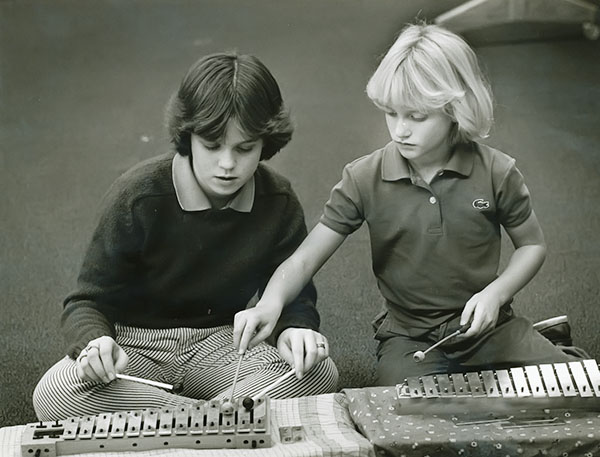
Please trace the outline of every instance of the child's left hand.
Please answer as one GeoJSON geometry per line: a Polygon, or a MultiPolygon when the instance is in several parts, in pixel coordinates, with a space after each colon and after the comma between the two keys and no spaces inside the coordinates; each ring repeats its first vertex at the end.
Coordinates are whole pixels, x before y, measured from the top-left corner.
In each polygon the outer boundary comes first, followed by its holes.
{"type": "Polygon", "coordinates": [[[496,325],[498,319],[499,311],[503,303],[497,294],[485,289],[484,290],[472,296],[467,302],[461,315],[460,324],[462,326],[471,321],[469,329],[463,334],[463,338],[475,337],[493,329],[496,325]]]}
{"type": "Polygon", "coordinates": [[[299,380],[316,365],[329,356],[329,345],[326,337],[317,332],[310,329],[300,328],[287,328],[279,336],[277,342],[278,349],[282,358],[295,368],[296,372],[296,376],[299,380]]]}

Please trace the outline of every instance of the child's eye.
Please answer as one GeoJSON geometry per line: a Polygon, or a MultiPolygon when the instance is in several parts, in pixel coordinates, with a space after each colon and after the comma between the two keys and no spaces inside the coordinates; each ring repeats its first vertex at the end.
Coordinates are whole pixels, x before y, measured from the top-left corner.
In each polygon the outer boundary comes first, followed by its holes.
{"type": "Polygon", "coordinates": [[[421,113],[412,113],[410,117],[414,120],[417,121],[424,121],[428,118],[427,114],[421,113]]]}
{"type": "Polygon", "coordinates": [[[239,146],[237,147],[237,151],[241,153],[248,153],[254,150],[255,144],[250,144],[252,145],[247,145],[239,146]]]}
{"type": "Polygon", "coordinates": [[[383,109],[384,113],[388,116],[393,117],[397,116],[397,113],[395,111],[388,109],[383,109]]]}
{"type": "Polygon", "coordinates": [[[204,148],[210,151],[215,151],[219,149],[220,148],[220,144],[216,143],[203,143],[204,148]]]}

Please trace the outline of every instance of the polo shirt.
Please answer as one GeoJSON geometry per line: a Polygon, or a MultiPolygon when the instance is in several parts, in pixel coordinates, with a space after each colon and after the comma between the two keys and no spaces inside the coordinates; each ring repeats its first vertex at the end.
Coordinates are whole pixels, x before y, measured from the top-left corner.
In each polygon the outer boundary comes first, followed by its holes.
{"type": "Polygon", "coordinates": [[[345,166],[341,180],[332,190],[319,222],[340,234],[349,235],[367,222],[371,243],[372,267],[397,333],[413,336],[422,334],[460,313],[471,296],[480,291],[498,276],[501,242],[501,227],[515,227],[524,222],[532,211],[529,192],[513,158],[486,145],[470,142],[456,146],[448,162],[428,184],[417,175],[392,143],[345,166]]]}

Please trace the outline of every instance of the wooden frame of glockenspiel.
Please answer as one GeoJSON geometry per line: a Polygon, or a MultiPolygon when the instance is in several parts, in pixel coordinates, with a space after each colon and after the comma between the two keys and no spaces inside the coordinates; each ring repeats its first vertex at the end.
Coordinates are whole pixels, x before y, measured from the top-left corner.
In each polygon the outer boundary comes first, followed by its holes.
{"type": "Polygon", "coordinates": [[[225,401],[215,400],[199,402],[193,405],[183,405],[172,408],[149,409],[69,418],[65,420],[28,424],[24,430],[21,448],[22,456],[43,457],[51,457],[90,452],[147,450],[165,448],[182,448],[203,449],[226,448],[262,448],[271,446],[270,425],[270,402],[267,396],[257,400],[252,410],[247,410],[242,404],[243,399],[238,399],[232,413],[224,413],[221,409],[225,401]]]}
{"type": "Polygon", "coordinates": [[[600,371],[595,360],[583,360],[564,363],[545,364],[511,368],[503,370],[488,370],[477,372],[446,374],[409,378],[403,383],[396,386],[398,411],[400,415],[417,414],[430,415],[488,413],[513,414],[517,412],[538,411],[551,409],[586,410],[600,410],[600,371]]]}

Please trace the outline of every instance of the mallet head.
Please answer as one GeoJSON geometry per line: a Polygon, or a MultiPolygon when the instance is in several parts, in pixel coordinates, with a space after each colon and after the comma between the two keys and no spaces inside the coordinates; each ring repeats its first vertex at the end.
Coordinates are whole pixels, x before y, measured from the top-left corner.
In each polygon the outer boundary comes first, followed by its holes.
{"type": "Polygon", "coordinates": [[[225,415],[232,415],[234,411],[234,407],[232,403],[229,401],[224,401],[221,407],[221,412],[225,415]]]}
{"type": "Polygon", "coordinates": [[[243,407],[248,411],[250,411],[253,409],[254,405],[254,400],[250,397],[245,397],[242,403],[243,407]]]}
{"type": "Polygon", "coordinates": [[[418,362],[422,362],[425,358],[425,353],[422,351],[416,351],[413,356],[414,361],[418,363],[418,362]]]}

